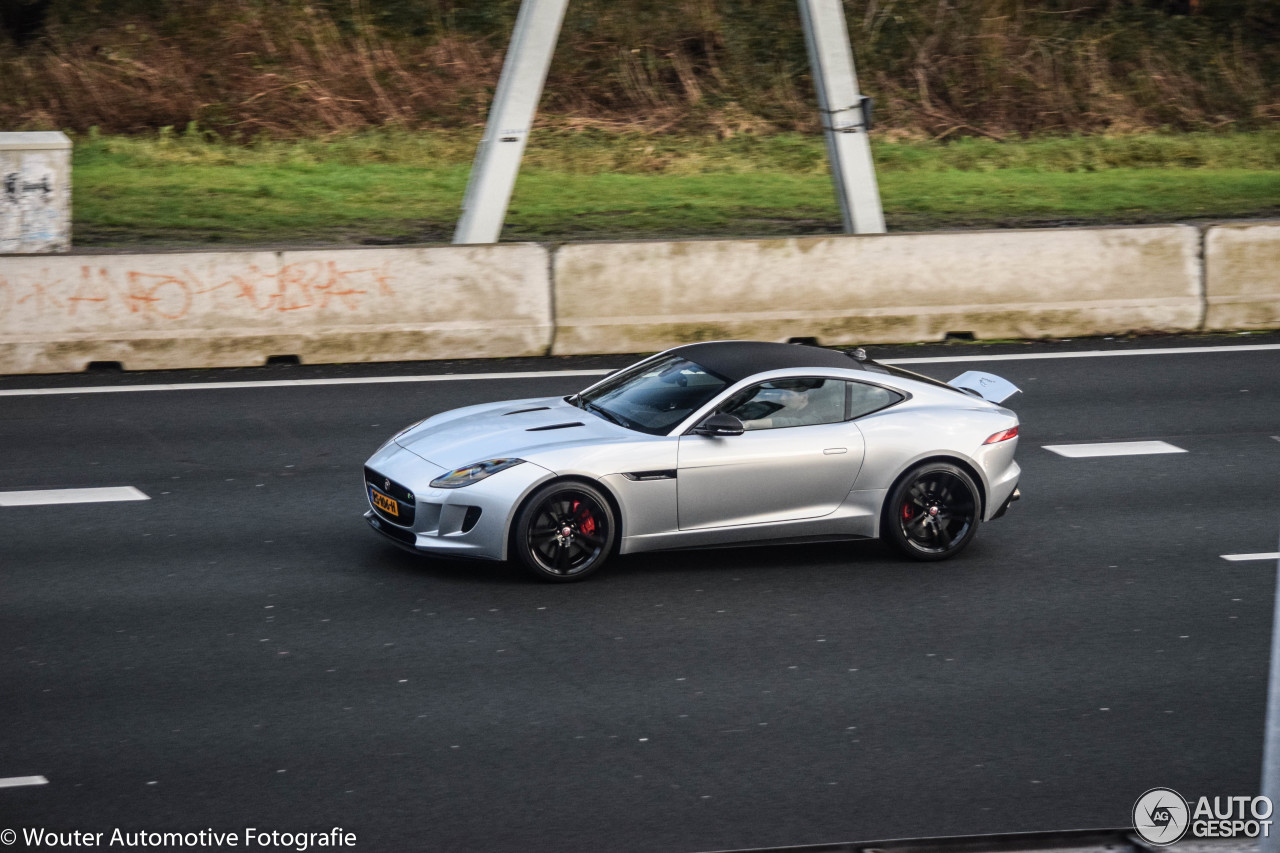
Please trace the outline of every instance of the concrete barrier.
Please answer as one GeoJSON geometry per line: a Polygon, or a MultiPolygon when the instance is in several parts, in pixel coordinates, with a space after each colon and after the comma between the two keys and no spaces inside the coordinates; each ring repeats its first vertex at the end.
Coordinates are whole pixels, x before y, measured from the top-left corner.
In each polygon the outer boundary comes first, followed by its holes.
{"type": "Polygon", "coordinates": [[[425,248],[159,254],[0,256],[0,373],[79,372],[91,362],[120,362],[127,370],[261,365],[271,356],[296,356],[303,362],[354,362],[653,351],[695,340],[814,338],[826,345],[940,340],[949,332],[969,332],[979,339],[1118,334],[1133,330],[1190,331],[1280,327],[1280,222],[1216,226],[1207,231],[1202,268],[1200,232],[1189,226],[972,232],[755,240],[571,244],[554,252],[533,244],[425,248]]]}
{"type": "Polygon", "coordinates": [[[722,241],[567,245],[556,251],[554,275],[556,326],[553,354],[636,352],[659,350],[682,342],[726,338],[777,340],[810,336],[825,345],[939,340],[949,332],[969,332],[978,338],[1027,338],[1124,333],[1133,330],[1192,331],[1201,327],[1203,309],[1198,232],[1193,226],[1005,231],[722,241]]]}
{"type": "Polygon", "coordinates": [[[1206,327],[1215,330],[1280,328],[1280,222],[1216,226],[1209,228],[1205,238],[1205,253],[1206,327]]]}
{"type": "Polygon", "coordinates": [[[261,365],[271,356],[293,355],[305,363],[380,361],[542,355],[549,349],[552,328],[548,252],[539,245],[265,252],[0,257],[0,373],[78,372],[94,361],[120,362],[126,370],[261,365]]]}

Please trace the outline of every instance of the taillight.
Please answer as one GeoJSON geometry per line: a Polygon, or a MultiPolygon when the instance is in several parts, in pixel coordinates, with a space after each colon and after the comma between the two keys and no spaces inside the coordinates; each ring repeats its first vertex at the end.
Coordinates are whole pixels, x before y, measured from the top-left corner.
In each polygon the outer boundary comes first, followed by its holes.
{"type": "Polygon", "coordinates": [[[989,445],[1005,441],[1017,437],[1019,433],[1019,426],[1014,427],[995,433],[985,440],[984,445],[989,445]]]}

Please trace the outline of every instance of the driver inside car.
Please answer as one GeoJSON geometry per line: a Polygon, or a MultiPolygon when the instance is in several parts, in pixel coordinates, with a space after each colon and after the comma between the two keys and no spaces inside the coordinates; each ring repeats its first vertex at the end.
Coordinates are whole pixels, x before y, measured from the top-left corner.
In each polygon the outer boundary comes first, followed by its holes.
{"type": "Polygon", "coordinates": [[[768,382],[747,390],[726,405],[724,411],[742,420],[744,430],[758,430],[836,422],[842,419],[837,409],[843,406],[842,384],[822,379],[794,379],[768,382]]]}

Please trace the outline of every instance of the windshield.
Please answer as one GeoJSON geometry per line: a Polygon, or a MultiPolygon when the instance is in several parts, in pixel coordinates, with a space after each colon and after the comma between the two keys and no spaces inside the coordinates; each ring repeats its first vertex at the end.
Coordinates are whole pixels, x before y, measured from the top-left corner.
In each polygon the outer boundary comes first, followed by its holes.
{"type": "Polygon", "coordinates": [[[664,434],[727,387],[727,380],[680,356],[671,355],[637,365],[620,372],[589,391],[569,398],[569,402],[628,428],[656,435],[664,434]]]}

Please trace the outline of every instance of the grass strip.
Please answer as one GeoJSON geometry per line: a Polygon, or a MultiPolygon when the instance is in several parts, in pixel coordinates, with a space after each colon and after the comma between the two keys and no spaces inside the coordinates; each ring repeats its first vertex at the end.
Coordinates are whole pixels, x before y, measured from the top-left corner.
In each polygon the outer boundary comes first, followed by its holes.
{"type": "MultiPolygon", "coordinates": [[[[335,139],[229,145],[194,132],[147,139],[90,135],[77,140],[73,159],[73,242],[78,246],[343,245],[448,242],[457,219],[477,139],[476,133],[377,132],[335,139]]],[[[876,141],[874,151],[886,218],[890,231],[1059,225],[1142,223],[1280,215],[1280,132],[1225,135],[1197,134],[1114,138],[1085,137],[1004,142],[965,139],[950,144],[876,141]]],[[[821,138],[790,134],[722,140],[592,132],[535,133],[508,212],[503,240],[641,239],[836,233],[841,225],[821,138]]]]}

